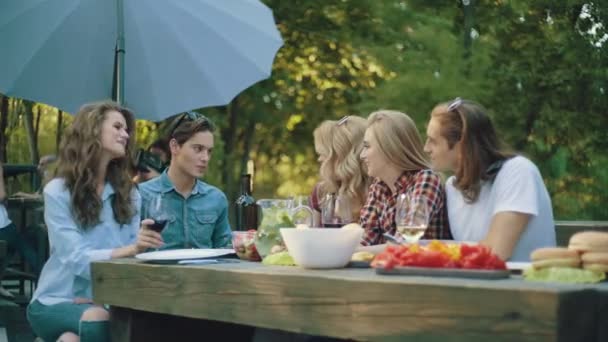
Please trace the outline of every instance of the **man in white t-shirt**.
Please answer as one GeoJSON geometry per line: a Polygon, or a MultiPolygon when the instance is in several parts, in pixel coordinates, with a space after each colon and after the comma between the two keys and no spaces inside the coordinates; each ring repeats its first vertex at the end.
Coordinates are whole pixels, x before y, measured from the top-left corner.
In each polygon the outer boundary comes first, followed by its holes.
{"type": "Polygon", "coordinates": [[[439,104],[433,109],[427,129],[427,139],[424,150],[430,154],[433,168],[438,171],[449,171],[455,173],[446,181],[447,207],[450,226],[454,240],[475,241],[488,246],[504,260],[521,261],[529,261],[531,251],[541,247],[555,246],[556,242],[551,200],[538,169],[530,160],[506,151],[502,148],[490,119],[479,104],[458,98],[451,102],[439,104]]]}

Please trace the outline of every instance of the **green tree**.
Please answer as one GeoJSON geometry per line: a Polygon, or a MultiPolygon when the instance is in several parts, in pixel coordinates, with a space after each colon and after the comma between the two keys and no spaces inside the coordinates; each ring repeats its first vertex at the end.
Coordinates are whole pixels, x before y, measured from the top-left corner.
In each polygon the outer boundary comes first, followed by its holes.
{"type": "Polygon", "coordinates": [[[364,93],[391,76],[365,48],[355,45],[356,37],[365,37],[376,30],[371,20],[370,1],[265,1],[272,8],[285,43],[277,55],[271,78],[256,85],[241,94],[228,107],[204,111],[220,123],[223,148],[221,182],[228,194],[233,195],[236,190],[234,185],[239,173],[245,171],[248,160],[253,160],[256,170],[264,170],[255,174],[255,183],[263,186],[256,189],[263,196],[273,196],[310,192],[317,170],[313,150],[312,131],[322,120],[337,118],[355,111],[355,104],[360,101],[364,93]]]}

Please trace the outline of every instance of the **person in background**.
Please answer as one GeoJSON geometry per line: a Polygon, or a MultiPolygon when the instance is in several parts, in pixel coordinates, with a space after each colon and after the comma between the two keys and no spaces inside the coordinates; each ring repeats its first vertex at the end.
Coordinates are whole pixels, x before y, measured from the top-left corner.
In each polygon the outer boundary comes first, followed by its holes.
{"type": "Polygon", "coordinates": [[[228,219],[228,204],[227,199],[223,192],[199,179],[206,173],[214,145],[214,138],[213,133],[215,128],[212,122],[204,116],[195,112],[187,112],[178,116],[170,131],[168,141],[171,154],[169,166],[160,176],[139,185],[139,189],[143,199],[142,218],[147,218],[146,209],[151,201],[161,197],[168,211],[171,218],[162,232],[162,236],[165,243],[162,249],[189,248],[217,248],[226,247],[231,244],[231,230],[228,219]]]}
{"type": "Polygon", "coordinates": [[[52,179],[52,175],[54,172],[54,165],[57,160],[56,155],[50,155],[46,155],[40,158],[37,168],[41,181],[41,185],[35,192],[31,193],[19,191],[12,194],[11,197],[16,197],[30,199],[42,199],[42,191],[45,184],[52,179]]]}
{"type": "MultiPolygon", "coordinates": [[[[6,241],[7,247],[7,252],[5,256],[0,256],[0,280],[2,279],[9,261],[14,252],[17,252],[30,266],[35,273],[38,274],[40,266],[38,262],[37,254],[34,248],[18,230],[14,223],[10,219],[5,205],[7,197],[4,181],[4,174],[2,165],[0,163],[0,240],[6,241]]],[[[10,292],[0,285],[0,296],[9,299],[13,299],[14,295],[10,292]]]]}
{"type": "Polygon", "coordinates": [[[427,239],[452,239],[446,218],[445,205],[445,192],[439,175],[432,171],[426,155],[423,150],[423,142],[413,120],[405,114],[397,111],[387,110],[381,110],[371,114],[368,119],[367,128],[365,132],[362,151],[360,156],[367,167],[368,174],[375,178],[369,190],[366,202],[361,210],[360,223],[365,231],[362,242],[364,246],[385,244],[386,240],[383,234],[388,233],[396,236],[395,216],[397,199],[402,194],[407,194],[411,196],[412,200],[421,201],[427,205],[430,210],[428,225],[423,237],[427,239]]]}
{"type": "Polygon", "coordinates": [[[137,152],[135,160],[135,168],[136,174],[133,180],[136,183],[141,183],[157,177],[165,170],[169,158],[170,152],[167,151],[167,145],[163,139],[157,139],[150,145],[146,151],[141,149],[137,152]]]}
{"type": "MultiPolygon", "coordinates": [[[[322,227],[321,217],[322,206],[329,204],[324,202],[329,194],[339,196],[349,217],[342,224],[359,221],[359,215],[362,207],[367,197],[367,193],[370,183],[370,178],[367,174],[365,166],[359,156],[367,123],[366,119],[356,116],[346,116],[339,121],[327,120],[321,123],[313,132],[315,149],[320,163],[320,180],[314,187],[309,201],[315,212],[314,222],[317,227],[322,227]]],[[[336,212],[340,212],[339,208],[334,208],[336,212]]]]}
{"type": "Polygon", "coordinates": [[[162,246],[162,238],[158,233],[144,228],[140,229],[139,211],[141,199],[129,175],[130,154],[134,141],[134,118],[130,111],[111,101],[83,105],[65,133],[61,145],[56,177],[46,185],[43,192],[45,205],[44,216],[48,232],[51,251],[49,259],[43,267],[37,288],[27,309],[27,317],[34,332],[46,341],[108,341],[108,310],[92,303],[90,263],[94,261],[133,256],[149,248],[156,248],[162,246]]]}
{"type": "Polygon", "coordinates": [[[164,139],[157,139],[148,147],[148,151],[152,154],[157,155],[161,161],[164,165],[168,164],[169,160],[170,160],[171,152],[169,149],[168,144],[164,139]]]}
{"type": "Polygon", "coordinates": [[[51,179],[51,175],[52,173],[50,169],[53,164],[57,161],[57,156],[52,154],[49,155],[46,155],[40,158],[39,161],[38,166],[38,170],[42,178],[43,182],[47,183],[46,182],[51,179]]]}
{"type": "Polygon", "coordinates": [[[538,168],[527,158],[515,154],[504,148],[497,135],[490,118],[482,106],[474,102],[458,98],[450,102],[438,104],[431,112],[427,130],[427,139],[424,150],[430,154],[433,168],[439,171],[449,171],[455,174],[446,181],[448,216],[453,235],[456,240],[481,242],[504,260],[527,261],[532,251],[540,247],[555,246],[556,240],[551,201],[538,168]]]}

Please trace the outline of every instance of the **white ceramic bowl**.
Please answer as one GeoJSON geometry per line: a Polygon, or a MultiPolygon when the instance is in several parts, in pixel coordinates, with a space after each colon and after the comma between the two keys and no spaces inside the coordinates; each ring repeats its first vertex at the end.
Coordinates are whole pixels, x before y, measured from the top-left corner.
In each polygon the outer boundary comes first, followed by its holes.
{"type": "Polygon", "coordinates": [[[311,228],[305,229],[285,228],[281,228],[280,231],[287,249],[297,265],[306,268],[320,269],[327,268],[341,268],[347,265],[356,248],[359,244],[364,230],[360,228],[346,229],[324,228],[311,228]]]}

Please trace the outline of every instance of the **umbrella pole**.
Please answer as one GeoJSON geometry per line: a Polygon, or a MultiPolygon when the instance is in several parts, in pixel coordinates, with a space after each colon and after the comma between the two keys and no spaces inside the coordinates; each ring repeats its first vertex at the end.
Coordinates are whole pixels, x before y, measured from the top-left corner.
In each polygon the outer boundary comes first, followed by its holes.
{"type": "Polygon", "coordinates": [[[115,50],[114,69],[113,99],[120,104],[124,104],[124,56],[125,52],[124,31],[123,0],[116,0],[117,8],[117,37],[115,50]]]}

